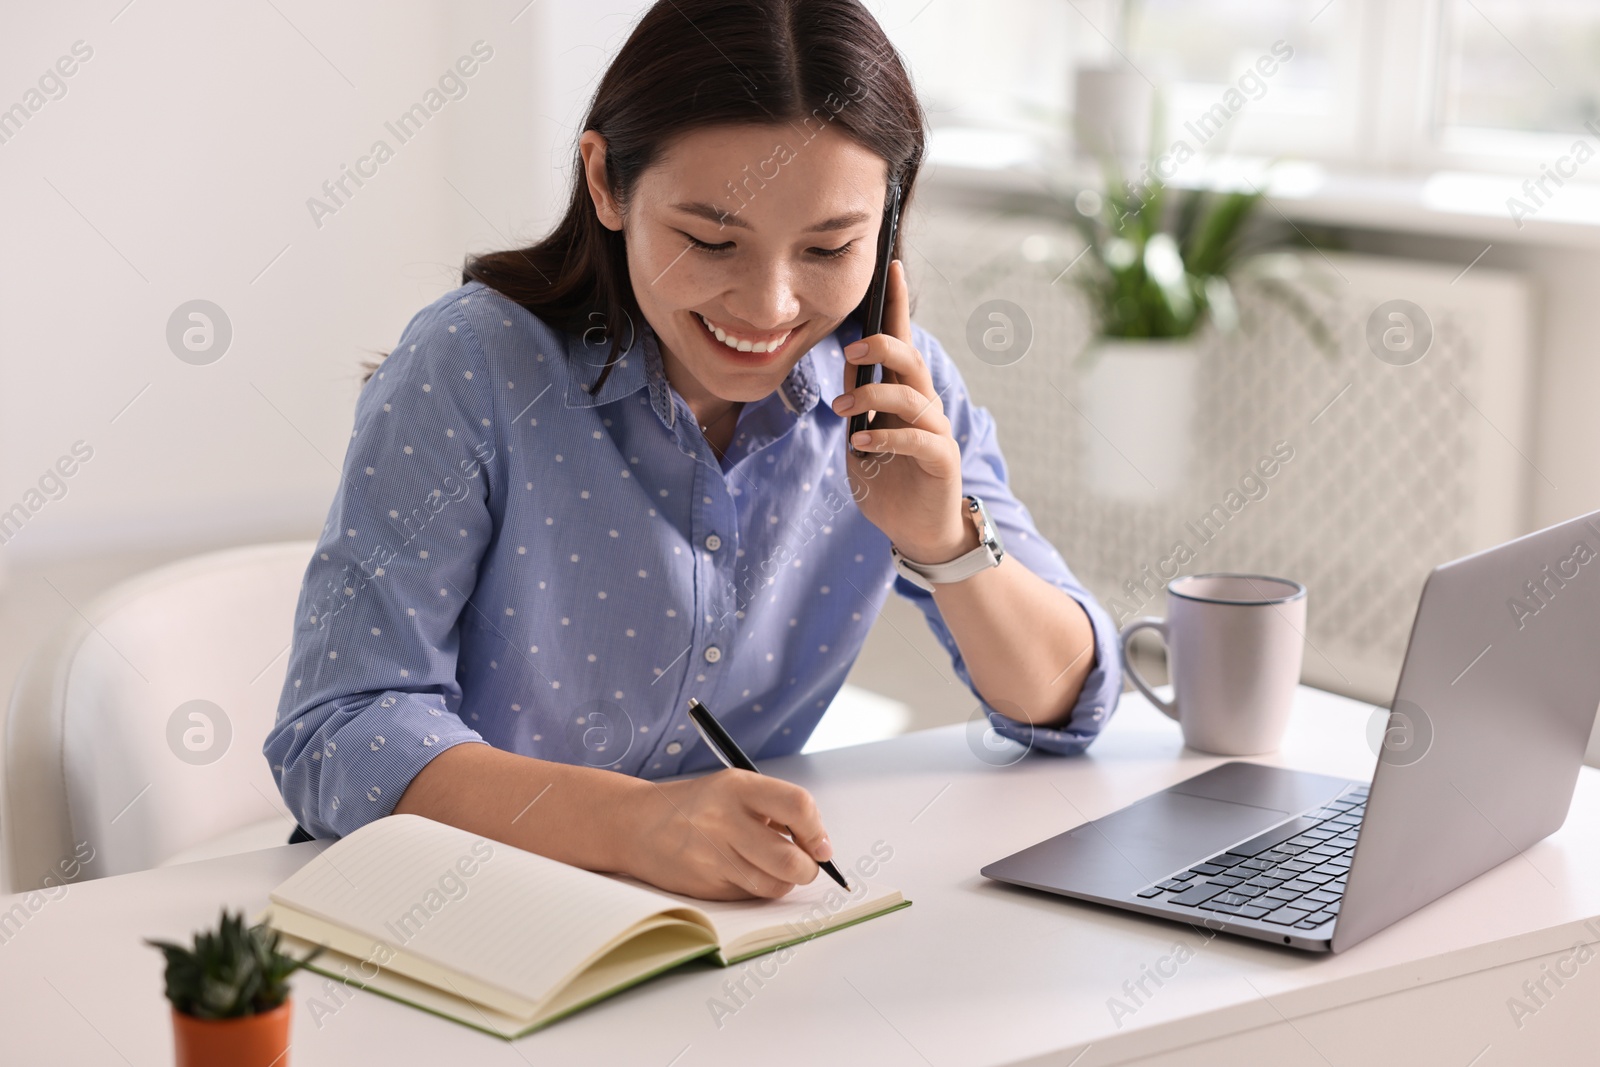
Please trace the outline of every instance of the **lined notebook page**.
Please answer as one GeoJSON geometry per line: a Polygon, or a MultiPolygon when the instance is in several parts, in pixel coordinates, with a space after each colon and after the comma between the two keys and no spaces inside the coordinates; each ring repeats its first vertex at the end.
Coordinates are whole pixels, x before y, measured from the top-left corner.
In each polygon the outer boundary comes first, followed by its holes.
{"type": "Polygon", "coordinates": [[[272,899],[530,1000],[541,1000],[613,937],[673,904],[652,893],[414,815],[396,815],[370,822],[329,847],[271,893],[272,899]]]}
{"type": "MultiPolygon", "coordinates": [[[[853,891],[847,893],[820,871],[811,883],[797,886],[781,898],[728,901],[702,900],[661,890],[652,890],[658,895],[700,910],[710,918],[725,952],[742,940],[790,941],[851,920],[899,900],[899,891],[863,879],[853,871],[849,878],[853,891]]],[[[612,875],[611,880],[642,888],[642,884],[624,876],[612,875]]]]}

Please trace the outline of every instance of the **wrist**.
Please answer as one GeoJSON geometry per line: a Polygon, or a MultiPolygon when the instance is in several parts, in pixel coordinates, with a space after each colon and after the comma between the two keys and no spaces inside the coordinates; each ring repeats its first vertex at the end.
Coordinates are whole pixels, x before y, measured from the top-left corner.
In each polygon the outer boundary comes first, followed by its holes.
{"type": "Polygon", "coordinates": [[[942,564],[953,560],[978,547],[980,541],[977,529],[964,515],[958,512],[951,528],[935,538],[904,542],[894,541],[895,546],[909,562],[927,566],[942,564]]]}
{"type": "Polygon", "coordinates": [[[595,773],[604,777],[596,780],[595,812],[599,813],[600,825],[595,828],[596,846],[605,871],[632,875],[649,843],[657,808],[661,802],[656,783],[629,775],[595,769],[595,773]]]}

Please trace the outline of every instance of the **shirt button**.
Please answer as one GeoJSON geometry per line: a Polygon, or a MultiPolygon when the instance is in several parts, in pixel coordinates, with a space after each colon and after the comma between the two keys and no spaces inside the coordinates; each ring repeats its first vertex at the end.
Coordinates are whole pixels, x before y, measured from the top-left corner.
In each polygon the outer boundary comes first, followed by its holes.
{"type": "Polygon", "coordinates": [[[714,533],[707,536],[704,541],[704,545],[707,550],[716,551],[721,548],[722,542],[720,537],[714,533]]]}
{"type": "Polygon", "coordinates": [[[666,752],[670,755],[676,755],[681,751],[682,747],[681,743],[674,741],[666,745],[666,752]]]}
{"type": "Polygon", "coordinates": [[[705,660],[710,663],[716,663],[721,659],[722,655],[720,648],[714,645],[706,648],[703,654],[705,660]]]}

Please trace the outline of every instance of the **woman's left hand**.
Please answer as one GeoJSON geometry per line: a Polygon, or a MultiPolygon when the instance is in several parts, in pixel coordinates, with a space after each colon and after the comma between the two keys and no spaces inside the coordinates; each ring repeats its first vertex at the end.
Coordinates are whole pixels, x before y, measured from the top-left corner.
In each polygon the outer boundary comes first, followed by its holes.
{"type": "Polygon", "coordinates": [[[977,544],[975,529],[961,511],[961,454],[922,355],[912,344],[908,291],[902,261],[894,260],[890,266],[883,333],[872,335],[845,347],[844,391],[833,403],[833,410],[846,418],[863,410],[877,413],[866,441],[847,442],[871,454],[863,459],[847,447],[847,471],[853,497],[864,514],[913,562],[933,564],[947,562],[977,544]],[[857,366],[874,363],[883,365],[882,382],[854,387],[857,366]]]}

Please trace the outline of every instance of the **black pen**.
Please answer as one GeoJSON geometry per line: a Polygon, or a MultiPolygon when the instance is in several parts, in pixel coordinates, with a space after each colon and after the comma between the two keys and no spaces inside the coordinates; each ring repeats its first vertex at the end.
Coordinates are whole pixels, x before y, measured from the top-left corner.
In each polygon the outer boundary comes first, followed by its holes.
{"type": "MultiPolygon", "coordinates": [[[[706,743],[724,764],[731,769],[740,769],[760,774],[759,770],[705,706],[693,697],[689,699],[689,714],[696,728],[706,743]]],[[[832,860],[819,862],[819,867],[848,892],[850,887],[832,860]]]]}

